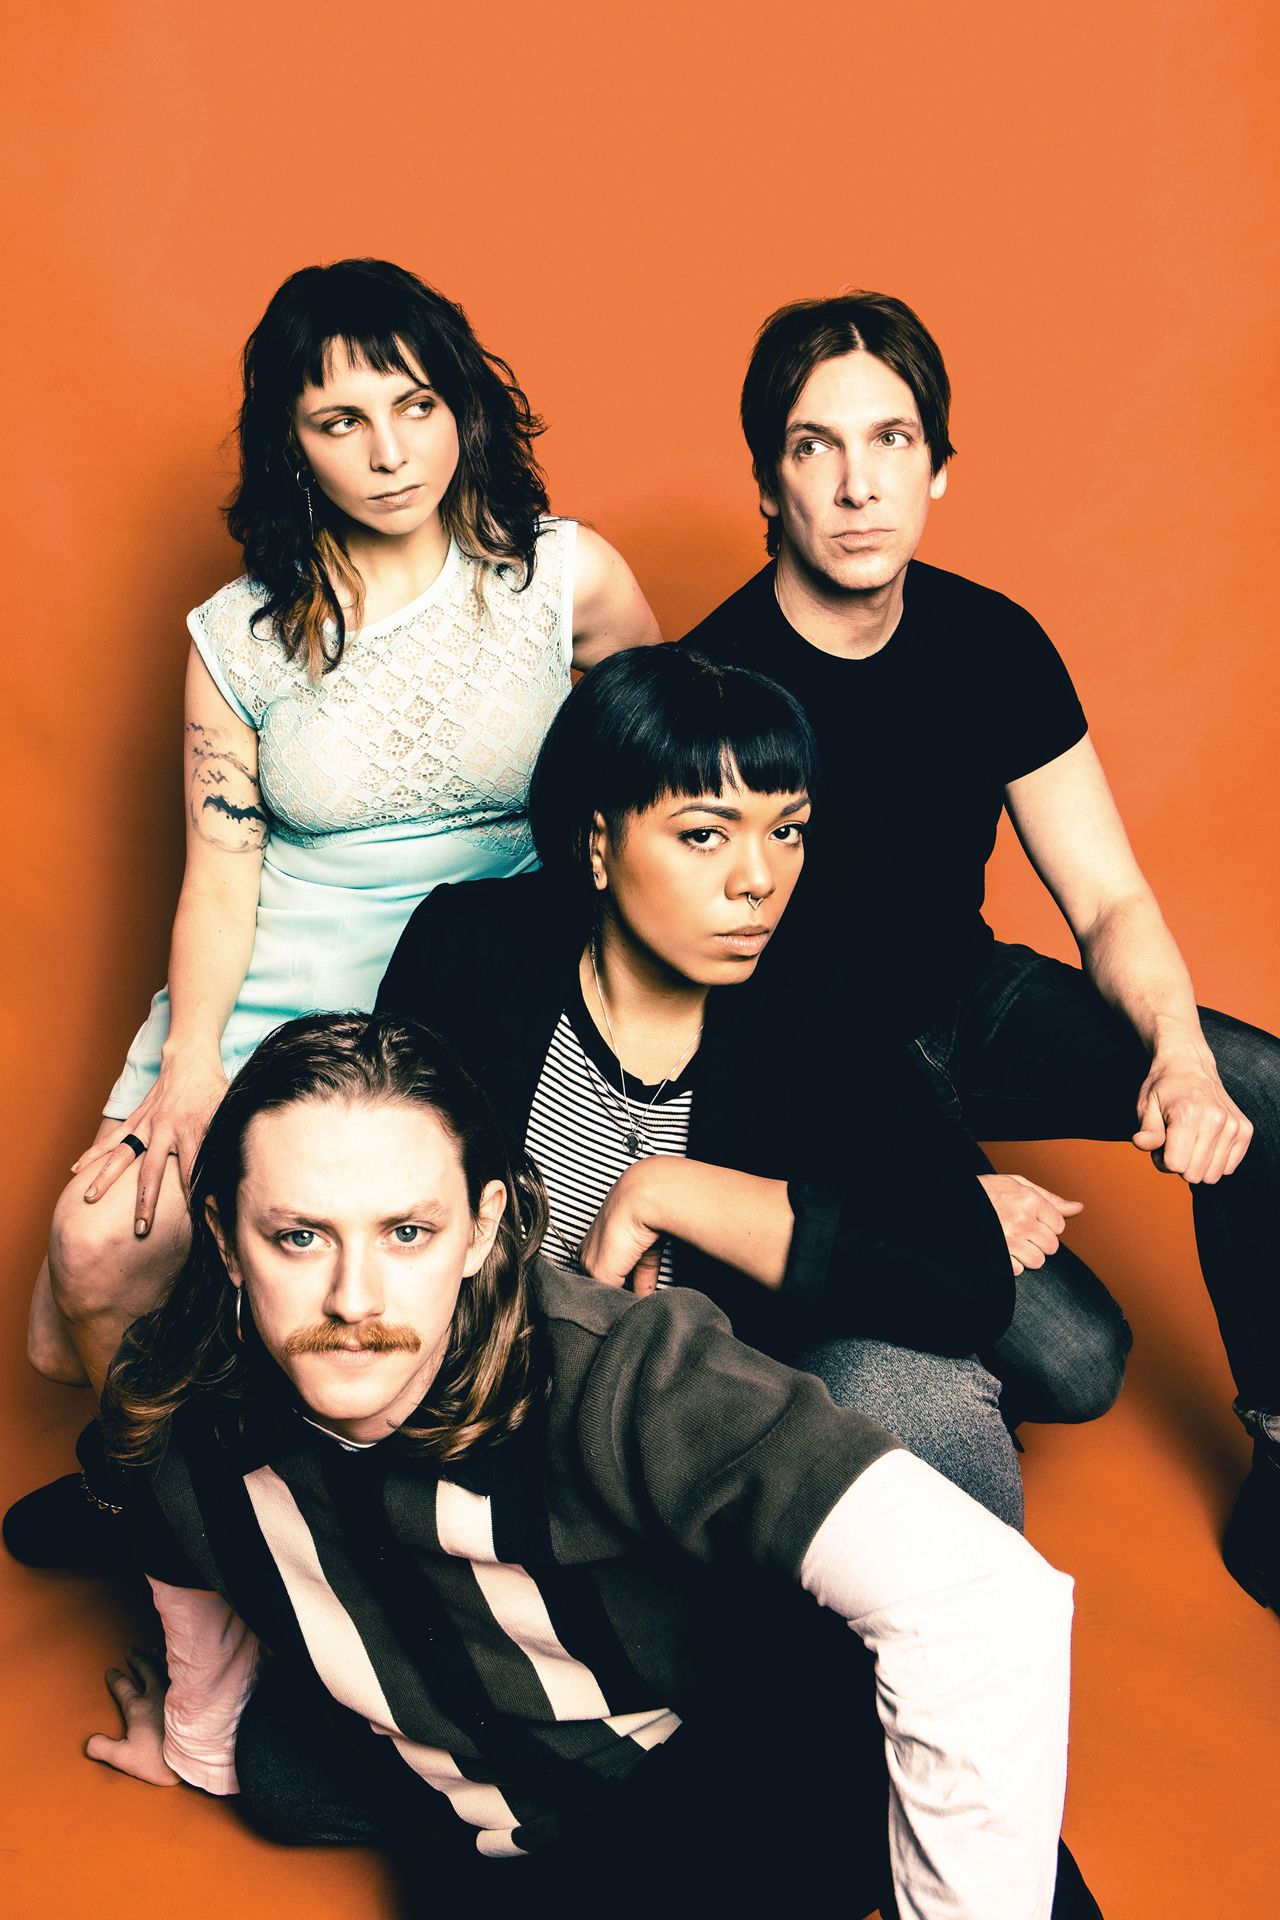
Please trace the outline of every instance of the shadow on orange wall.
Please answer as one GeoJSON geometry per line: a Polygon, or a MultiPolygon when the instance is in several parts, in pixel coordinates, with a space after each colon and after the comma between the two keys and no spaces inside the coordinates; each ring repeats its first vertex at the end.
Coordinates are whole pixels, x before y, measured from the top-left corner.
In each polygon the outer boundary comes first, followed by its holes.
{"type": "MultiPolygon", "coordinates": [[[[365,22],[330,1],[238,1],[190,18],[152,0],[58,1],[11,24],[3,133],[11,185],[5,474],[9,601],[4,1149],[7,1292],[0,1355],[8,1431],[6,1497],[62,1466],[81,1406],[25,1371],[21,1328],[50,1206],[162,970],[182,843],[177,787],[184,614],[236,569],[218,526],[240,343],[286,271],[356,251],[402,259],[460,299],[552,423],[543,448],[557,507],[592,518],[631,560],[670,634],[681,633],[764,558],[735,401],[753,329],[782,300],[856,284],[903,294],[940,337],[955,383],[957,461],[925,553],[1030,605],[1068,657],[1139,852],[1207,999],[1266,1026],[1278,1024],[1273,596],[1275,259],[1269,249],[1277,22],[1263,5],[1084,3],[1058,15],[992,0],[863,16],[824,0],[788,17],[758,4],[651,5],[641,19],[557,0],[540,10],[385,8],[365,22]]],[[[1002,1158],[1088,1202],[1072,1241],[1122,1297],[1138,1335],[1127,1395],[1096,1428],[1032,1434],[1027,1459],[1031,1537],[1080,1582],[1071,1836],[1106,1906],[1134,1920],[1258,1905],[1273,1869],[1262,1848],[1279,1756],[1274,1626],[1217,1567],[1215,1537],[1244,1457],[1212,1317],[1195,1272],[1184,1194],[1120,1148],[1069,1145],[1002,1158]]],[[[77,1740],[103,1717],[98,1678],[133,1614],[129,1598],[4,1567],[15,1768],[0,1866],[23,1916],[168,1913],[178,1884],[190,1912],[384,1913],[389,1899],[374,1862],[281,1855],[236,1833],[224,1809],[109,1777],[78,1759],[77,1740]]],[[[1064,930],[1015,849],[1001,846],[990,886],[995,926],[1070,958],[1064,930]]]]}

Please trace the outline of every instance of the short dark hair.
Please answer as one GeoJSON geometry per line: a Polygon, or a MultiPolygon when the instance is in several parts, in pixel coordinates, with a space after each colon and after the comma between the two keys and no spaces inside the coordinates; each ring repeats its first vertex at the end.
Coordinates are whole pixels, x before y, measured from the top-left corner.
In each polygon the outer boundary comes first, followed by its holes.
{"type": "Polygon", "coordinates": [[[315,533],[298,477],[300,458],[294,436],[293,407],[305,386],[324,384],[336,344],[380,373],[425,374],[457,420],[459,463],[439,506],[442,523],[463,549],[478,558],[513,564],[527,580],[532,576],[539,519],[549,508],[544,478],[532,449],[542,427],[508,364],[481,346],[462,308],[406,269],[376,258],[354,258],[295,271],[275,292],[243,351],[243,400],[239,418],[240,482],[227,510],[229,531],[243,547],[246,572],[267,591],[262,612],[290,658],[305,650],[313,674],[333,669],[342,655],[347,622],[330,574],[338,572],[359,601],[359,576],[352,574],[319,488],[311,489],[315,533]]]}
{"type": "MultiPolygon", "coordinates": [[[[825,299],[795,302],[776,310],[761,326],[748,366],[741,395],[741,419],[758,484],[773,492],[789,414],[806,381],[821,362],[853,352],[867,352],[882,361],[908,385],[916,402],[935,475],[956,452],[949,439],[950,382],[938,345],[911,308],[893,296],[861,291],[825,299]]],[[[776,517],[766,516],[766,543],[771,555],[778,551],[780,532],[776,517]]]]}
{"type": "Polygon", "coordinates": [[[811,792],[816,784],[817,751],[810,725],[798,703],[782,687],[755,671],[718,665],[684,646],[658,645],[614,654],[577,684],[550,727],[532,773],[528,807],[531,829],[542,866],[552,880],[583,897],[591,896],[590,833],[597,812],[617,835],[627,818],[667,795],[722,794],[731,764],[748,790],[762,793],[811,792]]]}
{"type": "Polygon", "coordinates": [[[215,1112],[195,1162],[190,1195],[192,1242],[189,1258],[162,1306],[133,1324],[113,1364],[103,1394],[102,1418],[109,1451],[124,1462],[147,1463],[160,1455],[171,1419],[187,1401],[211,1392],[252,1412],[256,1396],[269,1404],[280,1396],[281,1378],[251,1329],[238,1340],[234,1290],[205,1206],[212,1198],[224,1236],[233,1239],[247,1130],[258,1114],[308,1101],[399,1102],[428,1106],[458,1147],[473,1216],[488,1181],[501,1180],[509,1195],[493,1248],[479,1271],[462,1283],[447,1350],[426,1399],[399,1437],[442,1463],[461,1458],[519,1426],[540,1389],[532,1349],[525,1273],[546,1228],[546,1199],[540,1178],[525,1156],[511,1151],[484,1096],[436,1035],[411,1020],[363,1012],[308,1015],[275,1028],[241,1068],[215,1112]]]}

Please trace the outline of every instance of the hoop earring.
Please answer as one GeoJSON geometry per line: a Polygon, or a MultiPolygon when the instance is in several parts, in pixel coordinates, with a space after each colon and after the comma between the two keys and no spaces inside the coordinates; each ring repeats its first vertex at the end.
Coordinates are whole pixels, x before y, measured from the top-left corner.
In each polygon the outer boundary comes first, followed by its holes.
{"type": "Polygon", "coordinates": [[[234,1311],[235,1333],[237,1342],[242,1343],[244,1338],[241,1320],[241,1312],[243,1296],[243,1286],[235,1288],[235,1306],[234,1311]]]}

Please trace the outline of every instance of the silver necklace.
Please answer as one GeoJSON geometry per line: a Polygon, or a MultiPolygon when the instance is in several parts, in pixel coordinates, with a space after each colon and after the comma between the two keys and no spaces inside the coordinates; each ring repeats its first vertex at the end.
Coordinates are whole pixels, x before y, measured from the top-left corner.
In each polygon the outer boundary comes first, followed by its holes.
{"type": "MultiPolygon", "coordinates": [[[[593,940],[588,949],[593,983],[622,1083],[622,1099],[626,1117],[624,1136],[627,1151],[633,1158],[638,1157],[643,1149],[652,1150],[652,1142],[640,1117],[633,1108],[627,1089],[627,1079],[598,976],[593,940]]],[[[666,1086],[679,1075],[699,1043],[704,1028],[701,1022],[692,1041],[679,1060],[668,1072],[655,1091],[650,1104],[656,1104],[666,1086]]],[[[601,1083],[616,1100],[616,1092],[602,1075],[601,1083]]]]}

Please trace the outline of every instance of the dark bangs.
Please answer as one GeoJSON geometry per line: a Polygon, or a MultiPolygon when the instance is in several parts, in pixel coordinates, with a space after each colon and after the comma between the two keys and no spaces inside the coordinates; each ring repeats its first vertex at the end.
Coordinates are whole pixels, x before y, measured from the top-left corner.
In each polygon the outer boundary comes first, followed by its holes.
{"type": "Polygon", "coordinates": [[[668,796],[722,795],[737,785],[759,794],[813,792],[817,769],[816,745],[807,719],[791,695],[763,674],[717,665],[684,647],[664,645],[616,654],[597,666],[575,687],[551,726],[534,768],[529,797],[529,819],[543,869],[564,885],[590,890],[589,835],[597,812],[617,835],[628,818],[668,796]]]}
{"type": "Polygon", "coordinates": [[[332,373],[337,349],[341,346],[353,364],[363,363],[379,373],[401,372],[416,382],[422,375],[447,400],[444,383],[432,378],[429,359],[420,342],[411,342],[408,354],[404,350],[401,336],[371,327],[353,328],[325,334],[322,338],[304,347],[300,362],[302,376],[299,392],[307,385],[322,386],[332,373]]]}
{"type": "Polygon", "coordinates": [[[363,362],[379,373],[402,373],[415,381],[424,375],[455,413],[467,412],[471,386],[463,363],[479,348],[461,310],[401,268],[378,260],[356,260],[301,270],[275,296],[281,307],[277,326],[261,358],[276,360],[276,366],[258,368],[290,409],[306,385],[321,386],[332,373],[337,349],[343,346],[353,362],[363,362]]]}
{"type": "Polygon", "coordinates": [[[514,566],[526,584],[533,571],[539,520],[548,512],[548,495],[532,446],[543,427],[507,364],[479,343],[462,308],[403,268],[377,259],[353,259],[299,270],[279,288],[243,350],[244,395],[239,420],[241,480],[228,508],[228,529],[243,548],[246,571],[267,590],[263,611],[290,658],[307,649],[314,671],[330,670],[341,657],[347,628],[333,576],[338,573],[358,608],[361,589],[357,576],[348,576],[340,523],[317,486],[309,485],[294,433],[294,406],[305,386],[325,384],[338,344],[379,373],[401,373],[416,383],[424,375],[456,418],[459,464],[440,504],[441,523],[463,549],[477,558],[514,566]]]}

